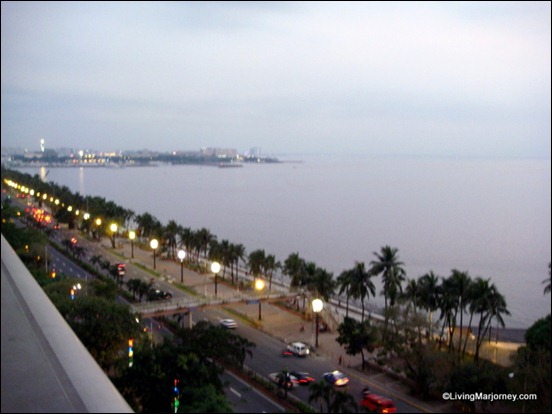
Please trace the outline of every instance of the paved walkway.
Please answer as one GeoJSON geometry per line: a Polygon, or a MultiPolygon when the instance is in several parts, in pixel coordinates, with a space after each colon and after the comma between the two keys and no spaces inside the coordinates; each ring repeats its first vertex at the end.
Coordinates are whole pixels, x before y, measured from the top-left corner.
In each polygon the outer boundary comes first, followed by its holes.
{"type": "MultiPolygon", "coordinates": [[[[261,321],[258,321],[259,307],[257,303],[238,302],[225,304],[224,307],[245,319],[258,324],[259,329],[282,340],[282,344],[295,340],[314,345],[316,340],[314,322],[305,320],[299,313],[285,308],[280,303],[286,299],[268,301],[264,300],[261,305],[261,321]]],[[[444,401],[426,402],[412,398],[407,387],[398,380],[380,372],[371,371],[363,373],[358,370],[362,362],[360,355],[354,356],[347,355],[343,347],[336,342],[337,334],[333,328],[331,332],[319,333],[318,340],[319,345],[315,351],[319,356],[332,360],[336,368],[344,371],[350,376],[372,384],[385,387],[394,398],[409,402],[425,412],[450,412],[450,405],[444,401]]],[[[178,263],[156,257],[156,270],[158,277],[174,285],[180,284],[181,277],[185,287],[194,289],[198,297],[214,298],[215,286],[212,274],[202,275],[183,267],[178,263]]],[[[127,262],[141,265],[153,269],[153,255],[151,250],[143,250],[134,243],[134,259],[131,258],[131,246],[129,242],[118,243],[118,248],[113,250],[108,239],[104,239],[102,244],[106,251],[115,252],[127,262]]],[[[509,366],[509,355],[517,349],[518,344],[495,342],[484,346],[481,352],[482,356],[509,366]]],[[[229,298],[244,294],[257,295],[252,286],[246,291],[239,291],[228,283],[220,281],[217,287],[217,298],[229,298]]],[[[263,297],[271,293],[282,293],[274,283],[272,292],[265,291],[263,297]]],[[[344,309],[337,309],[338,314],[344,315],[344,309]]],[[[332,311],[336,311],[337,306],[329,305],[332,311]]]]}

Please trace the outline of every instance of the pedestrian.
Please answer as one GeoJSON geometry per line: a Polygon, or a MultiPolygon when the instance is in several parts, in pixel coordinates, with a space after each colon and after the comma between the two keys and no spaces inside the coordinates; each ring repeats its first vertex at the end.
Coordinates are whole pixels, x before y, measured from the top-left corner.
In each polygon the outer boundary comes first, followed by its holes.
{"type": "Polygon", "coordinates": [[[302,323],[300,327],[300,332],[304,332],[304,326],[302,323]]]}
{"type": "Polygon", "coordinates": [[[342,363],[342,355],[339,356],[338,364],[341,365],[342,363]]]}

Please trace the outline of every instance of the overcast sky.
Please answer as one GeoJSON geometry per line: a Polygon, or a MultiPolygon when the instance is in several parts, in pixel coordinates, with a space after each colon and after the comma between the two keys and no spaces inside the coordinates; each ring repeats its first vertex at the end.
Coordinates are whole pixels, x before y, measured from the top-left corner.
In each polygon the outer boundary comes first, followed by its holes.
{"type": "Polygon", "coordinates": [[[265,154],[321,153],[520,157],[551,157],[551,2],[458,3],[328,2],[157,2],[153,3],[47,2],[1,2],[1,146],[19,146],[35,151],[44,137],[47,147],[93,148],[103,150],[196,150],[202,147],[230,147],[243,151],[259,146],[265,154]]]}

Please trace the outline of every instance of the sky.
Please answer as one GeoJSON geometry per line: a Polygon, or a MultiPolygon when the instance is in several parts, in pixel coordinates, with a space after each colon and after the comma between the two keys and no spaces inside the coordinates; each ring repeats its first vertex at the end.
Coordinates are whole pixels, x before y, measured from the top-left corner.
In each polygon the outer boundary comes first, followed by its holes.
{"type": "Polygon", "coordinates": [[[118,150],[193,151],[205,147],[235,148],[242,153],[256,146],[265,154],[348,154],[518,158],[551,158],[551,2],[127,2],[1,2],[1,135],[3,147],[19,147],[38,152],[40,139],[45,139],[47,148],[118,150]]]}

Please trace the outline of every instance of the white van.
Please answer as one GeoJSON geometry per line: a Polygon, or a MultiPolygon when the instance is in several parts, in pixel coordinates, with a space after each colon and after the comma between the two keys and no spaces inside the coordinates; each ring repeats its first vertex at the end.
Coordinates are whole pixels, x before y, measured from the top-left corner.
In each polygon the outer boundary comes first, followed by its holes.
{"type": "Polygon", "coordinates": [[[305,356],[309,355],[309,350],[308,346],[303,343],[299,342],[293,342],[288,345],[287,348],[289,351],[298,356],[305,356]]]}

